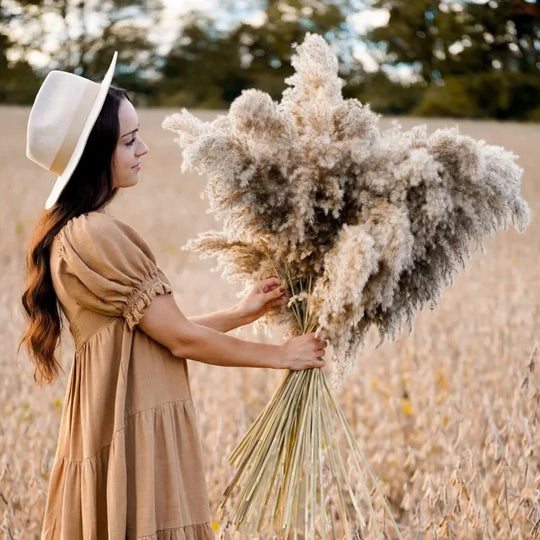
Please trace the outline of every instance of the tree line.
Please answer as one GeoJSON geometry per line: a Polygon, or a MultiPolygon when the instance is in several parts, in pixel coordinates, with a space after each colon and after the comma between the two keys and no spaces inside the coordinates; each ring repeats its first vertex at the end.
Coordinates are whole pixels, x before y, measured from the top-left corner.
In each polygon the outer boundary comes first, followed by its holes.
{"type": "Polygon", "coordinates": [[[226,25],[211,15],[193,11],[179,18],[177,35],[168,53],[160,53],[150,34],[157,26],[164,8],[160,0],[3,0],[0,9],[0,103],[30,104],[49,69],[63,69],[97,80],[104,75],[114,50],[120,51],[114,83],[127,89],[137,105],[224,109],[246,88],[260,88],[278,101],[285,86],[284,79],[291,74],[291,43],[301,43],[306,32],[317,32],[335,45],[340,62],[340,76],[345,80],[344,95],[369,102],[374,110],[382,113],[527,120],[540,120],[540,4],[535,0],[491,0],[482,4],[470,1],[426,0],[365,0],[363,7],[387,10],[388,22],[357,35],[347,18],[359,8],[358,0],[258,0],[257,6],[265,13],[258,24],[243,17],[240,4],[231,0],[221,3],[221,13],[226,12],[232,24],[226,25]],[[55,39],[61,40],[61,48],[54,53],[54,64],[41,71],[29,63],[29,59],[51,51],[55,39]],[[378,64],[378,71],[367,70],[355,57],[354,44],[363,42],[378,64]],[[408,73],[406,80],[396,77],[399,72],[408,73]]]}

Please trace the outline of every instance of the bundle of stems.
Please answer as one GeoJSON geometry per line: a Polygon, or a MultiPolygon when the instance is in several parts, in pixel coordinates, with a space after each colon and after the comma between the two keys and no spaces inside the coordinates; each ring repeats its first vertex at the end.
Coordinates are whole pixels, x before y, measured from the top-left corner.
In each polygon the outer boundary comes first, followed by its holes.
{"type": "MultiPolygon", "coordinates": [[[[249,286],[273,272],[290,289],[289,309],[269,310],[255,325],[283,325],[289,335],[322,330],[333,347],[327,371],[317,369],[287,373],[281,386],[230,458],[239,469],[224,495],[224,501],[234,499],[233,521],[240,526],[250,522],[260,532],[271,528],[281,537],[293,534],[302,536],[351,535],[348,518],[358,521],[361,535],[365,514],[378,527],[366,479],[375,480],[330,389],[338,388],[353,367],[370,328],[378,330],[381,344],[394,339],[407,323],[411,334],[415,315],[424,305],[436,306],[441,292],[487,235],[512,224],[522,233],[530,222],[530,208],[519,192],[522,172],[512,152],[460,134],[457,127],[438,129],[429,134],[424,124],[404,132],[396,121],[386,130],[379,129],[379,115],[354,98],[344,99],[337,58],[322,35],[308,33],[290,60],[294,70],[279,102],[258,89],[248,89],[235,99],[227,113],[205,123],[185,109],[164,119],[163,127],[178,134],[177,142],[183,150],[183,170],[192,169],[209,178],[205,193],[216,218],[223,219],[223,230],[206,231],[181,248],[201,252],[203,257],[216,256],[225,278],[249,286]],[[268,260],[268,245],[283,272],[268,260]],[[341,447],[336,438],[344,437],[341,447]]],[[[392,516],[383,497],[383,510],[392,516]]]]}
{"type": "MultiPolygon", "coordinates": [[[[229,457],[229,461],[236,469],[236,473],[224,492],[217,509],[223,510],[228,500],[234,501],[228,518],[239,530],[249,524],[250,530],[283,538],[363,538],[371,528],[380,539],[389,537],[380,528],[371,495],[375,490],[381,497],[384,511],[388,513],[396,532],[396,538],[401,538],[398,527],[389,507],[341,409],[329,387],[323,368],[313,368],[299,371],[288,370],[272,398],[229,457]],[[367,471],[373,487],[369,488],[362,465],[367,471]],[[339,445],[340,436],[344,436],[345,448],[343,452],[339,445]],[[239,492],[234,496],[235,487],[239,492]]],[[[283,273],[271,261],[276,273],[292,295],[290,305],[302,333],[317,331],[316,320],[309,307],[309,296],[311,292],[311,277],[293,280],[287,264],[283,273]]],[[[265,243],[261,240],[268,257],[272,260],[265,243]]]]}

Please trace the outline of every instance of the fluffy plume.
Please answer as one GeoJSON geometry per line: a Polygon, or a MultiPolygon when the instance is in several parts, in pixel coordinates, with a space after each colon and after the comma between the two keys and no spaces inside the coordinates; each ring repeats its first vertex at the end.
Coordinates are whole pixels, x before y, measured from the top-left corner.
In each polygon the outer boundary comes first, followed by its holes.
{"type": "MultiPolygon", "coordinates": [[[[429,135],[424,125],[404,132],[396,121],[382,133],[378,126],[379,116],[355,99],[343,99],[336,57],[322,36],[309,33],[292,58],[295,73],[285,81],[289,84],[278,104],[258,89],[245,91],[232,103],[228,115],[203,123],[185,110],[164,120],[163,127],[179,134],[176,140],[184,150],[184,167],[191,168],[208,177],[207,195],[212,209],[224,220],[223,239],[212,234],[201,236],[191,247],[217,257],[225,277],[250,283],[268,276],[269,267],[261,250],[260,239],[266,239],[271,256],[280,268],[287,264],[304,284],[311,275],[314,286],[309,299],[296,297],[296,301],[308,301],[333,346],[334,386],[338,386],[354,362],[355,355],[370,326],[378,328],[381,343],[396,336],[406,323],[411,332],[415,314],[427,303],[435,306],[444,285],[450,285],[457,270],[464,265],[473,248],[481,248],[484,237],[512,224],[522,232],[530,221],[529,207],[519,194],[522,172],[513,153],[460,134],[457,128],[440,129],[429,135]]],[[[288,335],[298,333],[297,323],[286,306],[269,312],[258,324],[281,323],[287,325],[288,335]]],[[[290,298],[299,292],[288,290],[290,298]]]]}
{"type": "MultiPolygon", "coordinates": [[[[217,258],[224,277],[250,284],[277,272],[289,295],[288,305],[270,310],[256,325],[283,324],[287,337],[323,328],[331,345],[331,383],[336,389],[353,366],[369,327],[377,327],[381,344],[395,337],[405,323],[411,332],[416,312],[426,303],[435,306],[443,286],[450,284],[459,267],[463,266],[472,248],[482,247],[482,238],[511,223],[522,232],[530,220],[528,205],[519,195],[522,171],[511,152],[459,134],[458,128],[440,129],[429,136],[425,125],[403,132],[397,121],[383,133],[378,128],[379,116],[357,100],[342,98],[337,60],[323,38],[309,33],[291,60],[295,70],[279,104],[259,90],[246,90],[231,106],[228,115],[204,124],[185,113],[162,125],[180,135],[177,141],[183,149],[184,165],[210,178],[206,190],[212,210],[224,221],[223,231],[203,233],[185,247],[217,258]]],[[[237,470],[221,501],[222,509],[236,488],[241,490],[231,513],[233,523],[288,538],[290,529],[300,530],[308,540],[324,536],[327,517],[335,514],[323,493],[328,483],[335,488],[345,538],[350,539],[347,514],[366,525],[348,480],[351,474],[359,479],[377,538],[388,537],[379,532],[365,473],[359,467],[364,458],[329,388],[323,369],[291,371],[229,458],[237,470]],[[339,448],[333,445],[333,433],[348,433],[348,468],[339,448]],[[355,512],[346,509],[344,493],[351,495],[355,512]],[[330,464],[330,473],[323,470],[322,462],[330,464]],[[322,531],[315,531],[318,515],[322,531]]],[[[399,529],[386,505],[399,539],[399,529]]]]}

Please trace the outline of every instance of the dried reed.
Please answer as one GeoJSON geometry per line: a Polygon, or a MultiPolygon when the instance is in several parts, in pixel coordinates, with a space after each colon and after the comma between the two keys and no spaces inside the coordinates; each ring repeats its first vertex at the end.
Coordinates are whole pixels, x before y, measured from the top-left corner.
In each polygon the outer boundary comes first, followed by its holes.
{"type": "MultiPolygon", "coordinates": [[[[237,469],[217,508],[224,510],[227,501],[234,499],[229,519],[240,530],[249,524],[253,530],[263,534],[277,534],[279,538],[297,537],[298,531],[303,531],[304,540],[320,538],[363,538],[369,522],[379,538],[383,538],[371,497],[371,491],[377,491],[397,533],[397,538],[401,538],[397,524],[370,468],[328,384],[323,369],[316,368],[299,371],[288,370],[272,398],[229,457],[229,462],[237,469]],[[343,452],[337,442],[337,436],[340,432],[345,434],[346,445],[343,452]],[[368,522],[364,517],[359,500],[360,496],[368,510],[368,522]],[[334,518],[332,491],[337,499],[337,519],[334,518]],[[372,485],[369,490],[362,464],[368,472],[372,485]],[[351,481],[351,477],[359,479],[359,487],[351,481]],[[238,492],[233,499],[235,487],[238,492]]],[[[291,294],[289,303],[302,333],[316,331],[316,322],[309,308],[312,278],[294,280],[287,265],[284,271],[278,269],[272,260],[266,244],[261,240],[264,249],[276,272],[291,294]]]]}
{"type": "MultiPolygon", "coordinates": [[[[435,305],[444,285],[449,285],[459,266],[463,267],[473,247],[482,248],[482,238],[511,223],[522,233],[530,219],[528,204],[518,195],[522,171],[511,152],[459,134],[457,129],[440,129],[430,136],[422,125],[403,133],[398,123],[382,134],[377,128],[378,116],[356,100],[341,98],[342,81],[337,75],[337,60],[322,37],[309,33],[291,61],[296,71],[279,104],[259,90],[247,90],[234,101],[227,116],[219,116],[211,123],[202,122],[185,110],[164,120],[163,127],[177,133],[184,158],[183,166],[210,176],[206,191],[215,217],[224,217],[223,231],[207,231],[183,247],[218,257],[224,276],[244,281],[247,285],[276,273],[290,289],[289,309],[270,310],[262,323],[283,323],[289,335],[322,328],[333,346],[331,386],[335,388],[350,370],[371,324],[379,330],[381,345],[408,323],[410,333],[415,313],[425,304],[435,305]]],[[[272,400],[231,457],[238,470],[224,497],[229,498],[235,485],[240,491],[233,518],[239,526],[249,522],[260,531],[271,526],[282,534],[299,534],[302,518],[305,537],[313,537],[318,526],[326,534],[326,510],[317,522],[316,511],[326,505],[323,470],[326,466],[337,495],[339,522],[348,536],[347,512],[362,516],[354,485],[348,482],[345,463],[334,445],[337,433],[351,433],[327,387],[325,375],[313,369],[302,375],[288,374],[272,400]],[[266,524],[266,504],[273,510],[266,524]]],[[[353,438],[346,437],[370,517],[376,523],[367,485],[358,465],[367,464],[353,438]]]]}

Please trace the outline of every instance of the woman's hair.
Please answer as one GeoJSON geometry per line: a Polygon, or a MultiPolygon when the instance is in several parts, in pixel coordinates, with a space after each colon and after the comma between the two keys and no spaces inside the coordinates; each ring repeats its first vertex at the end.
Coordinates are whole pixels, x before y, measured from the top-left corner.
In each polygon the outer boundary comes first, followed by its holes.
{"type": "Polygon", "coordinates": [[[55,236],[70,219],[101,208],[110,203],[117,194],[118,189],[113,187],[113,158],[119,135],[119,125],[118,112],[121,101],[129,98],[125,90],[111,85],[109,89],[102,108],[90,134],[79,162],[56,203],[50,210],[42,212],[34,229],[26,254],[26,287],[21,298],[27,323],[27,328],[20,341],[18,349],[25,343],[35,368],[34,380],[39,383],[51,383],[62,368],[53,355],[59,341],[62,325],[58,303],[52,282],[49,261],[51,245],[55,236]]]}

